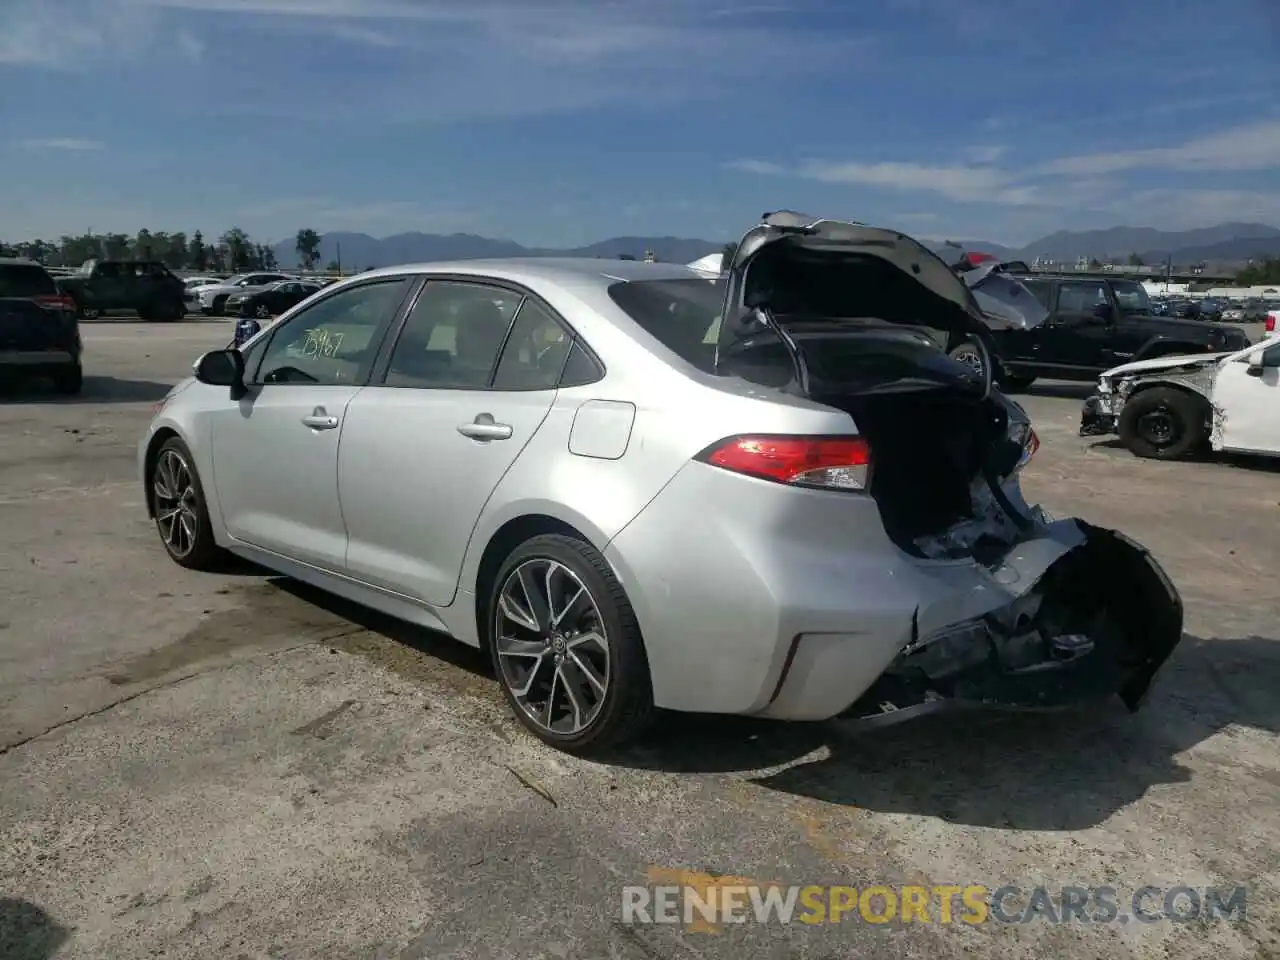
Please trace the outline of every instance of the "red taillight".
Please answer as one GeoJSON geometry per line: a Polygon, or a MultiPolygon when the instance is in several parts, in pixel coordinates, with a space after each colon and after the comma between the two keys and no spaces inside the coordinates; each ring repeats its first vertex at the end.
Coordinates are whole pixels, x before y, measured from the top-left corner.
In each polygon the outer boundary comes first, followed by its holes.
{"type": "Polygon", "coordinates": [[[1275,332],[1276,326],[1276,313],[1269,313],[1266,318],[1264,326],[1266,332],[1270,333],[1275,332]]]}
{"type": "Polygon", "coordinates": [[[71,311],[75,311],[75,302],[70,296],[62,295],[43,295],[34,298],[36,302],[47,309],[71,311]]]}
{"type": "Polygon", "coordinates": [[[733,472],[786,484],[842,490],[865,490],[871,458],[869,446],[862,437],[825,437],[758,435],[732,437],[716,444],[701,453],[698,460],[733,472]]]}

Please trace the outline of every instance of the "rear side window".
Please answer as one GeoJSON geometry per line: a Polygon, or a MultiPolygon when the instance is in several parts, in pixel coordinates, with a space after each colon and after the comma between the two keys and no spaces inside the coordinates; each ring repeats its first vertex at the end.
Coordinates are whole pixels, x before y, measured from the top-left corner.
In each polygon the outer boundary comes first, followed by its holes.
{"type": "Polygon", "coordinates": [[[704,372],[714,372],[716,337],[725,290],[724,282],[699,279],[621,281],[608,289],[610,297],[634,322],[678,356],[704,372]]]}
{"type": "Polygon", "coordinates": [[[0,297],[24,298],[57,294],[56,285],[52,277],[39,265],[12,264],[0,266],[0,297]]]}
{"type": "Polygon", "coordinates": [[[1040,303],[1047,310],[1052,310],[1052,296],[1053,288],[1051,283],[1042,280],[1024,279],[1022,283],[1040,303]]]}

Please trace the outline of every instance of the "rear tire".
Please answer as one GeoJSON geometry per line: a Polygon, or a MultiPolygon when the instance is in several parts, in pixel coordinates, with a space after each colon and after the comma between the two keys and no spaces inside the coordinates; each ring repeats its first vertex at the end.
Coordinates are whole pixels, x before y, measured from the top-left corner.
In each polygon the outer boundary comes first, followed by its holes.
{"type": "Polygon", "coordinates": [[[1208,440],[1207,411],[1204,399],[1185,391],[1166,387],[1153,387],[1135,394],[1123,407],[1118,426],[1118,434],[1124,445],[1136,456],[1161,460],[1183,459],[1203,448],[1208,440]]]}
{"type": "Polygon", "coordinates": [[[83,374],[81,365],[78,363],[58,370],[52,375],[52,379],[55,391],[60,394],[69,396],[81,394],[83,385],[83,374]]]}
{"type": "Polygon", "coordinates": [[[190,451],[180,439],[172,437],[162,445],[148,473],[149,495],[152,499],[156,525],[163,545],[173,561],[188,569],[206,571],[217,570],[226,556],[214,538],[206,500],[190,451]]]}
{"type": "Polygon", "coordinates": [[[598,754],[636,739],[648,726],[654,707],[649,668],[638,623],[627,596],[606,560],[595,548],[579,539],[561,535],[540,535],[521,544],[506,558],[492,584],[485,619],[485,632],[496,675],[508,703],[523,726],[549,746],[575,755],[598,754]]]}

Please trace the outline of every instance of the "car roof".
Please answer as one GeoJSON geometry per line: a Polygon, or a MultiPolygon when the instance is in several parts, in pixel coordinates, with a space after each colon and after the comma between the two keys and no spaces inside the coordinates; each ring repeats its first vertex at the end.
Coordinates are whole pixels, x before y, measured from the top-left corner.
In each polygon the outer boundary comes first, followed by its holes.
{"type": "Polygon", "coordinates": [[[1005,271],[1019,280],[1068,280],[1122,282],[1141,282],[1133,278],[1095,272],[1059,272],[1037,271],[1005,271]]]}
{"type": "Polygon", "coordinates": [[[495,278],[523,284],[542,282],[571,287],[576,286],[606,287],[618,282],[689,279],[710,282],[709,278],[683,264],[591,258],[526,257],[464,260],[418,263],[380,268],[357,275],[349,280],[374,278],[379,276],[413,274],[453,274],[495,278]]]}
{"type": "Polygon", "coordinates": [[[0,266],[14,266],[37,267],[45,270],[44,266],[37,261],[27,258],[0,257],[0,266]]]}

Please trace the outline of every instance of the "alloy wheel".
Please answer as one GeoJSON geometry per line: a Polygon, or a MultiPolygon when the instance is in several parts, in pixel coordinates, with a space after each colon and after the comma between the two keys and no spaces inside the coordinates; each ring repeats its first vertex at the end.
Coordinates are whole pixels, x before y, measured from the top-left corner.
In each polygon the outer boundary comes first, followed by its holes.
{"type": "Polygon", "coordinates": [[[269,319],[271,315],[269,307],[264,304],[256,306],[255,315],[258,319],[269,319]]]}
{"type": "Polygon", "coordinates": [[[167,449],[162,452],[157,462],[153,477],[153,487],[156,523],[166,547],[174,557],[183,558],[189,555],[195,547],[199,526],[198,497],[191,468],[182,455],[177,450],[167,449]]]}
{"type": "Polygon", "coordinates": [[[521,710],[539,728],[556,736],[573,736],[583,731],[597,718],[609,689],[611,668],[608,640],[599,607],[582,580],[564,564],[547,558],[532,558],[519,564],[502,583],[494,613],[494,640],[502,680],[521,710]]]}
{"type": "Polygon", "coordinates": [[[953,358],[973,370],[980,378],[983,374],[983,363],[982,358],[976,349],[970,347],[957,350],[952,355],[953,358]]]}

